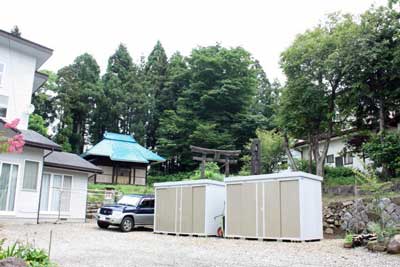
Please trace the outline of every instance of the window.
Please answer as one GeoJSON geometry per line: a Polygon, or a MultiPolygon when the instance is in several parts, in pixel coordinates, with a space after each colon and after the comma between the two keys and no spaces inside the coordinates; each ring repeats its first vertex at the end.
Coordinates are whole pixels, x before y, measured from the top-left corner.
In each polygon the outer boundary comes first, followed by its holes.
{"type": "Polygon", "coordinates": [[[154,199],[144,199],[141,203],[140,207],[143,208],[154,208],[154,199]]]}
{"type": "Polygon", "coordinates": [[[4,117],[4,119],[7,115],[8,101],[8,96],[0,95],[0,117],[4,117]]]}
{"type": "Polygon", "coordinates": [[[353,158],[352,154],[348,152],[348,153],[345,154],[344,159],[344,164],[347,165],[352,165],[353,163],[353,158]]]}
{"type": "Polygon", "coordinates": [[[328,155],[327,154],[326,163],[330,164],[334,163],[334,155],[332,154],[328,155]]]}
{"type": "Polygon", "coordinates": [[[25,163],[24,175],[23,184],[22,188],[28,190],[36,190],[37,188],[38,173],[39,169],[39,164],[38,162],[30,161],[26,160],[25,163]]]}
{"type": "Polygon", "coordinates": [[[40,205],[40,210],[43,211],[57,212],[59,211],[66,212],[70,211],[70,206],[72,190],[72,176],[68,175],[54,174],[45,173],[43,176],[42,191],[40,205]]]}
{"type": "Polygon", "coordinates": [[[18,165],[4,163],[1,165],[0,184],[0,211],[14,211],[15,199],[16,187],[18,172],[18,165]]]}
{"type": "Polygon", "coordinates": [[[337,157],[335,159],[335,166],[338,167],[342,167],[343,165],[343,157],[341,156],[337,157]]]}
{"type": "Polygon", "coordinates": [[[4,81],[5,68],[5,64],[4,63],[0,63],[0,87],[3,85],[4,81]]]}

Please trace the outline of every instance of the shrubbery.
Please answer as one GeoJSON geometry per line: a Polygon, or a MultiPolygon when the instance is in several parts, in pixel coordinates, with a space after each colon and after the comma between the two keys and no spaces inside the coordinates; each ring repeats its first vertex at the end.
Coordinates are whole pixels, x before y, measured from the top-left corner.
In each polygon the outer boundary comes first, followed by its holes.
{"type": "Polygon", "coordinates": [[[44,250],[35,248],[28,244],[15,243],[12,245],[5,248],[3,246],[5,240],[4,239],[0,241],[0,260],[12,257],[23,259],[27,264],[28,266],[33,267],[48,267],[57,266],[53,263],[51,263],[49,258],[47,254],[44,250]]]}

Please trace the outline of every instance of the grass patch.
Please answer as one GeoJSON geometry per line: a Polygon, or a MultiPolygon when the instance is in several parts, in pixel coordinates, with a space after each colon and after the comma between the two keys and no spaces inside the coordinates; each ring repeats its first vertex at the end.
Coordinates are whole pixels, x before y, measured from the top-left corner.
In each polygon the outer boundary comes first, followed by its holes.
{"type": "Polygon", "coordinates": [[[149,194],[154,192],[154,191],[153,187],[147,186],[127,185],[119,185],[101,184],[89,184],[88,189],[91,190],[104,190],[107,188],[113,188],[117,191],[121,192],[123,194],[149,194]]]}

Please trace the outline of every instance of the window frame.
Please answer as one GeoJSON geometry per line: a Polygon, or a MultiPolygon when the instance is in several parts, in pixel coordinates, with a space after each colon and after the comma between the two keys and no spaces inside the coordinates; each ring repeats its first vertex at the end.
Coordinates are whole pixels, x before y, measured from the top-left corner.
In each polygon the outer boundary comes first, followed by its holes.
{"type": "MultiPolygon", "coordinates": [[[[15,215],[16,213],[16,208],[17,204],[16,200],[18,199],[19,192],[18,187],[19,181],[19,177],[21,173],[21,165],[22,164],[13,162],[5,161],[0,161],[0,175],[1,175],[3,164],[7,164],[14,165],[18,166],[17,176],[15,197],[14,202],[14,208],[12,211],[6,210],[0,210],[0,214],[3,215],[15,215]]],[[[6,207],[8,206],[9,202],[9,196],[10,182],[8,185],[7,199],[6,203],[6,207]]]]}
{"type": "MultiPolygon", "coordinates": [[[[38,190],[39,185],[40,187],[39,179],[41,172],[41,166],[42,162],[40,161],[28,159],[25,159],[24,162],[24,167],[22,179],[21,188],[22,191],[33,192],[37,192],[38,190]],[[26,169],[26,163],[27,161],[34,162],[38,163],[38,168],[36,180],[36,188],[34,189],[28,188],[24,188],[25,173],[26,169]]],[[[41,178],[40,181],[41,183],[41,178]]]]}
{"type": "Polygon", "coordinates": [[[335,162],[335,155],[334,154],[330,154],[326,156],[326,163],[329,164],[334,164],[335,162]],[[327,160],[331,157],[332,159],[332,161],[327,160]]]}
{"type": "Polygon", "coordinates": [[[346,152],[344,156],[344,165],[353,165],[354,159],[354,158],[351,152],[346,152]]]}
{"type": "MultiPolygon", "coordinates": [[[[5,118],[7,117],[8,109],[9,105],[9,101],[10,97],[7,95],[2,93],[1,95],[0,93],[0,97],[1,96],[7,97],[7,103],[4,107],[2,104],[0,104],[0,108],[5,108],[6,112],[5,110],[5,116],[0,116],[0,117],[5,118]]],[[[0,87],[1,89],[1,85],[0,87]]]]}
{"type": "Polygon", "coordinates": [[[4,86],[4,80],[6,69],[6,64],[2,61],[0,61],[0,65],[3,65],[3,70],[1,73],[0,71],[1,75],[0,84],[0,88],[3,88],[4,86]]]}
{"type": "MultiPolygon", "coordinates": [[[[48,195],[48,205],[47,210],[42,210],[41,207],[39,209],[41,214],[58,214],[59,212],[59,211],[53,211],[51,207],[52,207],[53,201],[52,197],[54,189],[53,186],[53,178],[58,175],[62,177],[61,182],[63,189],[64,187],[64,176],[68,176],[71,177],[71,196],[69,200],[70,201],[69,210],[67,211],[62,211],[60,205],[59,209],[61,214],[65,215],[69,215],[71,213],[71,209],[72,191],[74,183],[74,175],[55,172],[50,172],[44,171],[42,176],[42,180],[44,174],[50,175],[50,179],[48,195]]],[[[42,190],[41,194],[42,192],[43,194],[43,188],[42,190]]]]}

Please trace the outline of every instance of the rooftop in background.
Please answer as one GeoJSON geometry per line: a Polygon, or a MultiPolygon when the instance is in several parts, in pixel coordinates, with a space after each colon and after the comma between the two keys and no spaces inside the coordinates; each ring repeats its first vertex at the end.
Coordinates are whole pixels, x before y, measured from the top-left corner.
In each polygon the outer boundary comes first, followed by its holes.
{"type": "Polygon", "coordinates": [[[0,30],[0,44],[22,52],[26,54],[31,55],[36,58],[36,70],[40,68],[51,56],[53,52],[53,50],[49,48],[39,44],[23,38],[2,30],[0,30]]]}
{"type": "Polygon", "coordinates": [[[109,157],[112,161],[133,162],[140,163],[161,162],[165,161],[165,159],[151,151],[138,144],[136,140],[132,136],[128,135],[113,133],[106,132],[103,137],[105,138],[83,154],[82,153],[82,157],[86,158],[90,158],[92,156],[102,156],[109,157]]]}
{"type": "Polygon", "coordinates": [[[51,167],[58,168],[80,171],[92,173],[102,173],[102,170],[98,167],[75,154],[63,152],[57,152],[55,151],[48,155],[45,159],[44,165],[47,167],[51,167]]]}

